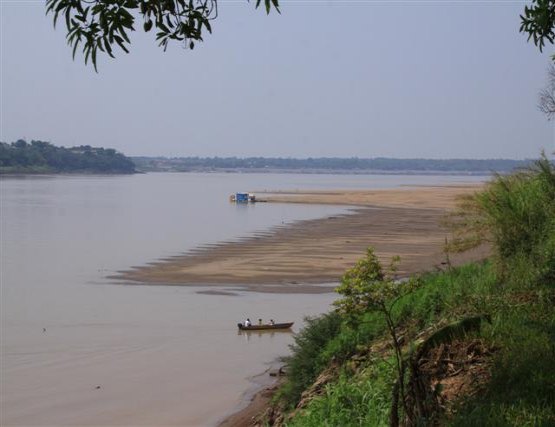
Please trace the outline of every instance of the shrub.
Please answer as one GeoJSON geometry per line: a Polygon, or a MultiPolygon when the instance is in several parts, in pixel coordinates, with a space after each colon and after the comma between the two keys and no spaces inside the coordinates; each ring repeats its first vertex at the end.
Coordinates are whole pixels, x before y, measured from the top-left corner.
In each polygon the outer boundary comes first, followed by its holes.
{"type": "Polygon", "coordinates": [[[289,374],[287,382],[283,388],[280,397],[290,406],[297,403],[301,395],[302,391],[312,383],[320,372],[327,364],[327,360],[323,361],[320,356],[322,351],[328,342],[336,337],[341,328],[342,318],[335,312],[333,311],[318,317],[310,318],[305,318],[307,325],[294,337],[294,344],[291,345],[292,355],[285,359],[288,365],[289,374]]]}
{"type": "Polygon", "coordinates": [[[498,176],[489,186],[487,190],[476,197],[484,215],[495,249],[496,261],[505,278],[512,283],[519,282],[519,286],[529,283],[533,284],[545,279],[554,278],[555,266],[555,170],[546,157],[542,156],[531,169],[506,177],[498,176]]]}

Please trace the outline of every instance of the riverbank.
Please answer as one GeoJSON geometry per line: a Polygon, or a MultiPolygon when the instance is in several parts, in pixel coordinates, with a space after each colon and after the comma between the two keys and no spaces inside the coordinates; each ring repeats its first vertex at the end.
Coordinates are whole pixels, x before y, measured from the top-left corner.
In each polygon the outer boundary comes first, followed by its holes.
{"type": "MultiPolygon", "coordinates": [[[[256,292],[303,293],[329,292],[332,286],[320,286],[327,283],[337,283],[344,272],[362,256],[368,246],[373,246],[381,261],[387,264],[395,254],[401,257],[398,274],[404,276],[418,272],[437,270],[445,258],[443,246],[448,233],[441,223],[445,213],[453,207],[459,197],[477,190],[479,185],[408,187],[397,189],[366,191],[324,191],[268,193],[261,196],[270,203],[296,203],[329,204],[353,207],[348,214],[297,222],[293,224],[279,227],[238,240],[210,246],[121,272],[113,277],[131,284],[166,285],[229,285],[256,292]]],[[[487,248],[482,247],[463,255],[452,256],[450,261],[455,265],[486,257],[487,248]]]]}
{"type": "MultiPolygon", "coordinates": [[[[382,260],[392,254],[393,249],[403,250],[402,274],[406,275],[440,266],[443,259],[441,248],[443,242],[441,234],[446,232],[441,225],[441,221],[446,211],[452,208],[459,197],[477,190],[481,186],[471,185],[453,186],[406,188],[396,190],[364,191],[345,191],[277,192],[264,194],[263,198],[269,202],[278,203],[310,203],[367,206],[363,209],[357,209],[352,215],[311,221],[305,221],[292,227],[291,236],[307,233],[298,240],[306,241],[310,240],[311,235],[321,241],[322,237],[317,234],[323,232],[329,235],[332,230],[350,240],[336,241],[338,254],[343,250],[344,257],[351,258],[352,253],[346,251],[347,245],[361,250],[366,240],[371,240],[382,260]],[[407,256],[412,250],[419,251],[415,253],[407,261],[407,256]]],[[[272,399],[279,386],[277,382],[272,385],[264,387],[251,397],[247,406],[226,418],[218,427],[238,427],[258,424],[260,419],[271,406],[272,399]]],[[[464,255],[459,254],[451,257],[454,264],[461,264],[472,260],[485,258],[488,250],[485,246],[464,255]]],[[[337,267],[323,264],[323,268],[330,273],[337,267]]],[[[284,293],[292,289],[280,287],[284,293]]],[[[306,288],[305,284],[295,288],[306,288]]],[[[350,266],[346,265],[340,274],[350,266]]],[[[328,245],[327,255],[331,255],[328,245]]],[[[280,240],[286,240],[283,235],[280,240]]],[[[302,250],[297,254],[302,256],[302,250]]]]}
{"type": "MultiPolygon", "coordinates": [[[[282,226],[236,241],[221,243],[120,273],[117,278],[131,284],[156,285],[203,285],[208,288],[200,293],[222,293],[221,285],[228,285],[231,292],[236,288],[257,292],[288,293],[314,293],[331,292],[344,272],[363,256],[368,246],[374,246],[382,262],[387,264],[393,256],[400,255],[399,275],[403,276],[422,271],[441,269],[445,258],[443,246],[448,233],[441,223],[445,213],[455,205],[457,199],[480,188],[476,185],[407,187],[391,190],[361,191],[328,191],[256,193],[270,203],[296,203],[329,204],[350,207],[351,211],[347,214],[297,222],[290,225],[282,226]],[[210,285],[218,285],[218,290],[210,290],[210,285]]],[[[224,420],[221,426],[232,427],[248,425],[268,408],[276,385],[266,385],[253,395],[246,396],[247,405],[224,420]]],[[[482,247],[469,253],[450,256],[454,265],[486,257],[488,248],[482,247]]]]}
{"type": "Polygon", "coordinates": [[[351,270],[340,288],[340,309],[308,321],[304,329],[297,334],[287,365],[288,376],[261,418],[253,417],[243,425],[266,425],[304,427],[322,425],[443,425],[462,426],[495,425],[553,425],[555,421],[554,388],[555,366],[551,361],[555,348],[552,334],[555,318],[552,308],[555,297],[554,205],[555,170],[544,156],[529,173],[495,178],[475,200],[457,212],[458,224],[464,226],[462,237],[474,245],[486,238],[491,241],[493,259],[422,276],[419,280],[397,283],[382,278],[382,269],[372,251],[351,270]]]}
{"type": "Polygon", "coordinates": [[[271,402],[275,394],[283,382],[283,377],[276,377],[275,381],[265,386],[258,390],[251,396],[249,396],[248,404],[244,407],[225,418],[218,425],[218,427],[242,427],[256,425],[260,422],[258,421],[271,406],[271,402]]]}

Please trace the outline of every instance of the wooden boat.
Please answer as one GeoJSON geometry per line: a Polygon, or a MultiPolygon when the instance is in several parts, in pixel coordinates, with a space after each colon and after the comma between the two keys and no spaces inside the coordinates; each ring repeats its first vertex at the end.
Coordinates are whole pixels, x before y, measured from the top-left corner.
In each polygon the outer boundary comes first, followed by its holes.
{"type": "Polygon", "coordinates": [[[267,324],[258,325],[244,326],[244,324],[240,323],[236,324],[240,330],[252,331],[251,330],[255,331],[264,330],[287,329],[291,328],[294,323],[295,322],[291,322],[287,323],[283,323],[267,324]]]}

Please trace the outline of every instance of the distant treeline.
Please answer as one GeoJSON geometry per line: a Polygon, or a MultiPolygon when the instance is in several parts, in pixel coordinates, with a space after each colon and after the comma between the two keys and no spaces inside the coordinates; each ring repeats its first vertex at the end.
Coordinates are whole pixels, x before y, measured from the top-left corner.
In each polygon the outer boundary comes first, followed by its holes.
{"type": "Polygon", "coordinates": [[[193,157],[174,158],[154,157],[132,157],[138,169],[145,171],[174,171],[178,172],[197,171],[257,171],[287,171],[310,172],[326,171],[360,173],[370,173],[374,172],[393,173],[407,172],[422,173],[462,173],[481,174],[494,172],[505,173],[527,166],[531,162],[526,160],[492,159],[483,160],[471,159],[406,159],[384,158],[308,158],[304,159],[251,157],[247,158],[227,157],[213,157],[209,158],[193,157]]]}
{"type": "Polygon", "coordinates": [[[0,173],[119,173],[126,174],[135,172],[135,165],[131,159],[111,148],[96,148],[88,145],[68,148],[54,146],[48,142],[34,140],[29,143],[24,140],[19,140],[10,144],[6,143],[0,143],[0,173]]]}

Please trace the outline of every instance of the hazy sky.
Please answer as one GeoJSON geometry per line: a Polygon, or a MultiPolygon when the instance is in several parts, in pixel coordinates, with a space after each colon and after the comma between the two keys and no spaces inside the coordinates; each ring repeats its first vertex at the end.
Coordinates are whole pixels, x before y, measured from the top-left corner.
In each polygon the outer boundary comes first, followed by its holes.
{"type": "Polygon", "coordinates": [[[113,147],[129,155],[199,156],[255,156],[426,157],[513,158],[536,157],[541,149],[555,150],[555,127],[537,110],[537,92],[544,86],[551,47],[542,54],[518,32],[519,16],[525,3],[508,1],[282,1],[282,14],[266,15],[245,0],[220,1],[220,16],[213,24],[214,33],[192,51],[173,45],[165,53],[156,45],[153,34],[134,33],[131,54],[100,60],[98,74],[79,57],[73,62],[62,22],[55,31],[42,1],[1,0],[1,140],[8,142],[21,138],[46,140],[62,146],[87,145],[113,147]]]}

